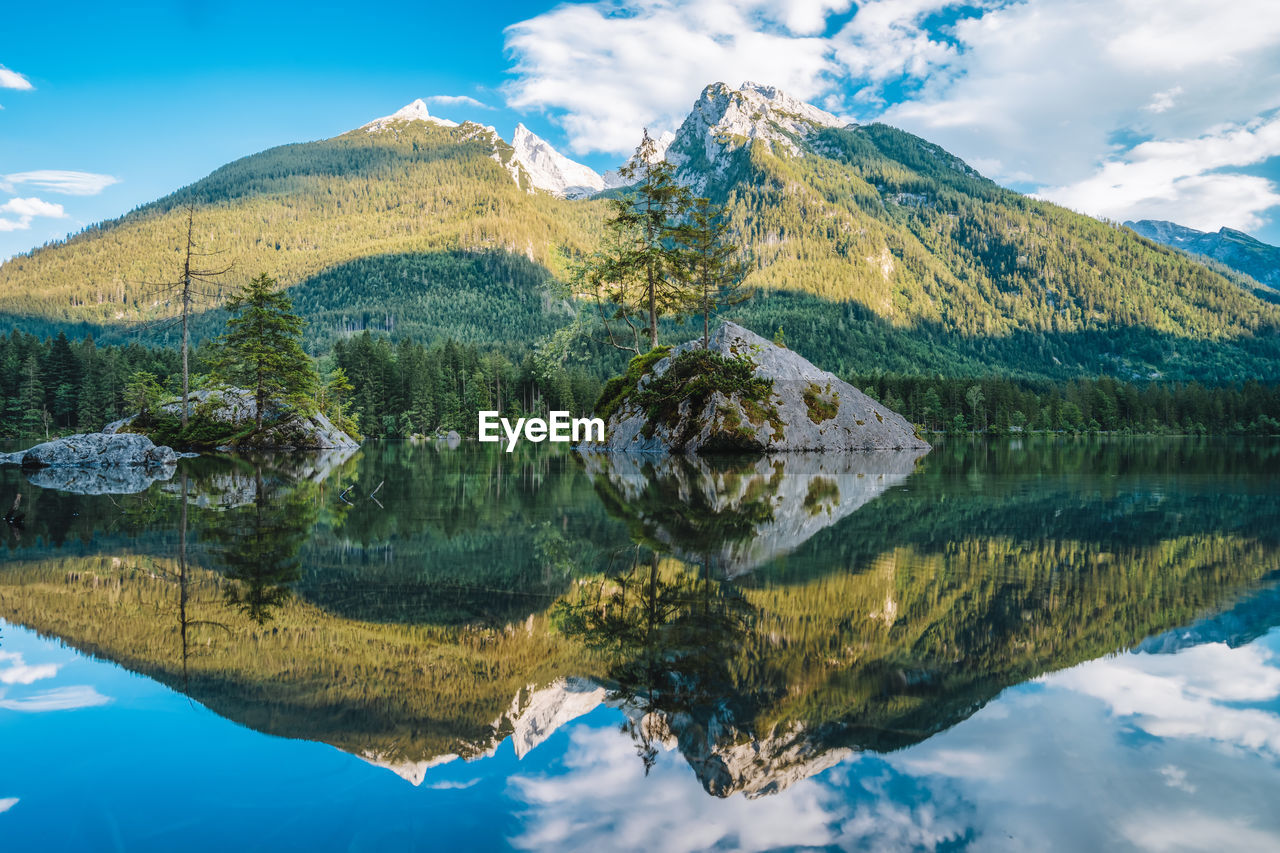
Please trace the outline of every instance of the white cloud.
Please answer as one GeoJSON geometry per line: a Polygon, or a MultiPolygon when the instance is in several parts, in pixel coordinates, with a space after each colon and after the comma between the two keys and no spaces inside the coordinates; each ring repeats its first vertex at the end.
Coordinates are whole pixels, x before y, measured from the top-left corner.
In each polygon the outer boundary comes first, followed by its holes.
{"type": "Polygon", "coordinates": [[[860,100],[879,101],[878,84],[902,76],[922,78],[956,59],[956,47],[949,39],[939,34],[931,34],[922,27],[922,22],[928,15],[957,4],[951,0],[871,0],[860,5],[856,14],[833,39],[836,58],[846,76],[872,83],[859,93],[860,100]]]}
{"type": "Polygon", "coordinates": [[[576,153],[598,151],[624,155],[633,151],[645,126],[656,132],[677,127],[705,85],[719,80],[734,85],[748,79],[769,82],[800,98],[815,99],[830,87],[823,78],[836,71],[829,41],[808,34],[821,10],[848,4],[815,2],[806,3],[696,2],[689,0],[608,0],[589,4],[566,4],[507,29],[506,48],[514,56],[516,79],[504,89],[513,108],[554,110],[576,153]]]}
{"type": "Polygon", "coordinates": [[[1151,102],[1144,109],[1157,114],[1165,112],[1172,108],[1175,104],[1178,96],[1182,94],[1183,90],[1181,86],[1175,86],[1171,88],[1155,94],[1151,102]]]}
{"type": "Polygon", "coordinates": [[[511,107],[544,110],[565,129],[574,151],[624,154],[633,149],[642,127],[674,129],[704,84],[749,79],[767,82],[839,114],[886,121],[941,144],[995,177],[1098,215],[1171,218],[1189,225],[1255,228],[1267,219],[1280,194],[1271,181],[1241,173],[1242,160],[1219,165],[1151,165],[1152,149],[1136,150],[1141,143],[1207,142],[1235,127],[1259,136],[1258,120],[1280,107],[1280,19],[1271,0],[1216,4],[1193,0],[978,0],[867,0],[845,21],[850,5],[841,0],[600,0],[557,7],[506,30],[514,80],[504,89],[511,107]],[[951,25],[936,26],[940,11],[956,17],[951,25]]]}
{"type": "Polygon", "coordinates": [[[492,107],[472,97],[463,95],[434,95],[423,99],[429,103],[447,106],[459,106],[476,108],[481,109],[493,109],[492,107]]]}
{"type": "Polygon", "coordinates": [[[1275,850],[1278,839],[1275,833],[1243,825],[1239,820],[1213,815],[1168,812],[1152,814],[1141,814],[1123,822],[1120,828],[1121,834],[1136,848],[1148,851],[1210,851],[1230,849],[1241,850],[1275,850]]]}
{"type": "Polygon", "coordinates": [[[970,719],[915,746],[882,758],[907,777],[893,780],[898,790],[909,790],[908,778],[927,792],[925,799],[937,815],[968,820],[973,846],[984,850],[1109,849],[1121,846],[1152,850],[1280,849],[1280,817],[1267,794],[1274,786],[1280,717],[1274,710],[1280,687],[1277,659],[1265,640],[1233,650],[1222,644],[1187,648],[1174,655],[1124,654],[1098,659],[1009,690],[970,719]]]}
{"type": "Polygon", "coordinates": [[[30,90],[35,88],[25,76],[4,66],[0,65],[0,88],[20,90],[30,90]]]}
{"type": "Polygon", "coordinates": [[[464,781],[443,781],[430,784],[423,786],[426,788],[436,790],[463,790],[471,788],[481,781],[479,777],[464,781]]]}
{"type": "Polygon", "coordinates": [[[0,709],[22,712],[40,712],[70,710],[98,706],[108,703],[110,699],[97,692],[93,687],[85,685],[58,688],[11,700],[0,693],[0,709]]]}
{"type": "Polygon", "coordinates": [[[1280,671],[1272,654],[1258,644],[1234,650],[1223,644],[1204,644],[1173,655],[1136,654],[1101,660],[1050,677],[1053,684],[1105,701],[1114,714],[1131,718],[1139,728],[1159,738],[1192,738],[1217,741],[1280,758],[1280,715],[1263,708],[1232,707],[1242,703],[1264,703],[1280,697],[1280,671]]]}
{"type": "Polygon", "coordinates": [[[1173,765],[1165,765],[1158,770],[1168,786],[1185,792],[1193,795],[1197,789],[1195,785],[1188,782],[1188,775],[1185,769],[1180,768],[1173,765]]]}
{"type": "Polygon", "coordinates": [[[14,198],[0,205],[0,232],[24,230],[29,228],[33,219],[37,217],[54,218],[65,218],[67,214],[60,204],[46,202],[38,198],[14,198]]]}
{"type": "Polygon", "coordinates": [[[11,798],[6,798],[0,799],[0,814],[8,811],[19,802],[19,798],[9,797],[11,798]]]}
{"type": "Polygon", "coordinates": [[[1137,218],[1169,219],[1202,230],[1214,230],[1223,225],[1249,231],[1264,224],[1264,212],[1280,203],[1280,190],[1266,178],[1220,170],[1257,164],[1280,155],[1280,114],[1268,120],[1217,128],[1198,138],[1143,142],[1124,154],[1106,161],[1091,175],[1070,185],[1046,188],[1040,193],[1043,197],[1087,213],[1116,219],[1137,218]]]}
{"type": "Polygon", "coordinates": [[[36,188],[61,194],[85,196],[98,194],[111,185],[118,183],[119,179],[110,175],[68,170],[37,170],[0,175],[0,190],[11,193],[19,185],[30,185],[36,188]]]}
{"type": "Polygon", "coordinates": [[[519,849],[587,850],[614,849],[685,851],[729,848],[747,851],[791,847],[832,845],[836,840],[829,825],[834,816],[829,809],[839,806],[827,791],[807,780],[775,795],[751,801],[739,795],[721,799],[705,794],[680,755],[662,755],[647,776],[631,740],[614,728],[575,727],[570,734],[570,742],[564,761],[569,773],[550,775],[517,775],[510,780],[513,798],[527,806],[522,833],[509,842],[519,849]]]}
{"type": "Polygon", "coordinates": [[[0,663],[8,663],[9,665],[0,670],[0,684],[13,685],[19,684],[28,685],[38,680],[55,677],[60,665],[53,664],[28,665],[21,654],[9,652],[0,652],[0,663]]]}
{"type": "Polygon", "coordinates": [[[27,217],[45,217],[60,218],[64,217],[65,213],[61,205],[44,201],[38,198],[32,197],[30,198],[14,198],[0,206],[0,213],[7,213],[27,217]]]}

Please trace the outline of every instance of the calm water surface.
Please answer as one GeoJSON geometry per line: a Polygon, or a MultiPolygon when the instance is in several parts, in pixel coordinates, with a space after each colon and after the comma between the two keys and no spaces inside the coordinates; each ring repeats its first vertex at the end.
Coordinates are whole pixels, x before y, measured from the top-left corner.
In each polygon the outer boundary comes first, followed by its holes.
{"type": "Polygon", "coordinates": [[[931,453],[659,462],[542,451],[376,443],[349,457],[187,460],[169,480],[33,477],[0,468],[0,510],[22,494],[23,525],[0,530],[0,850],[769,849],[1280,849],[1280,442],[1030,439],[945,443],[931,453]]]}

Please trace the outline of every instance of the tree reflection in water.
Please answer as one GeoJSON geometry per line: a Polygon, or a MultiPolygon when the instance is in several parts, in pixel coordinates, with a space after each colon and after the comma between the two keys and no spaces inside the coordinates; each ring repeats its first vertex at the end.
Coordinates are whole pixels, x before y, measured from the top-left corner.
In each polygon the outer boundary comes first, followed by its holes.
{"type": "Polygon", "coordinates": [[[752,609],[732,585],[712,579],[709,558],[699,572],[636,546],[625,570],[579,588],[576,595],[567,596],[556,603],[551,619],[561,632],[608,656],[607,679],[613,683],[610,699],[625,706],[630,714],[623,728],[633,736],[647,773],[656,758],[655,734],[663,738],[665,721],[678,714],[687,714],[710,702],[714,702],[730,682],[728,667],[732,651],[750,626],[752,609]]]}
{"type": "MultiPolygon", "coordinates": [[[[1252,636],[1273,624],[1275,608],[1245,606],[1280,575],[1280,494],[1272,487],[1280,456],[1136,443],[1043,448],[1006,456],[991,444],[964,444],[917,459],[652,460],[448,455],[409,446],[380,448],[342,470],[368,484],[387,483],[374,503],[344,504],[338,476],[325,485],[239,460],[190,460],[191,484],[179,476],[134,496],[84,496],[33,490],[27,533],[0,574],[0,614],[176,687],[223,715],[270,733],[330,743],[417,780],[447,756],[483,757],[509,736],[526,753],[597,696],[620,709],[647,769],[660,749],[677,749],[714,796],[772,794],[861,750],[890,751],[914,744],[963,720],[1009,685],[1113,652],[1235,605],[1249,624],[1202,630],[1252,636]]],[[[0,492],[12,492],[18,473],[0,471],[0,492]]],[[[1159,642],[1186,642],[1184,630],[1159,642]]]]}
{"type": "Polygon", "coordinates": [[[271,476],[260,463],[253,466],[253,499],[247,506],[233,507],[213,515],[202,536],[215,544],[212,554],[215,566],[221,567],[228,582],[223,591],[225,602],[263,626],[293,594],[290,585],[301,579],[302,569],[299,553],[316,520],[318,507],[305,483],[291,483],[277,476],[271,476]]]}

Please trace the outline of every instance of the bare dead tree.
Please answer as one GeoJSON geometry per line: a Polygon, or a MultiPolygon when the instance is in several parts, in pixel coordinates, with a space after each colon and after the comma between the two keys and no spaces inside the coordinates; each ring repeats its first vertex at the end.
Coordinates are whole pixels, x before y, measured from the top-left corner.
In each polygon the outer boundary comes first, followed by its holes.
{"type": "Polygon", "coordinates": [[[186,208],[186,229],[181,276],[175,281],[150,283],[154,293],[175,296],[179,309],[177,314],[142,327],[150,331],[181,327],[182,374],[181,425],[183,429],[187,428],[189,417],[190,372],[189,365],[190,337],[189,326],[190,316],[197,300],[215,303],[221,299],[222,291],[216,279],[230,272],[235,265],[202,267],[200,259],[222,255],[222,251],[202,251],[194,238],[194,205],[188,204],[186,208]]]}

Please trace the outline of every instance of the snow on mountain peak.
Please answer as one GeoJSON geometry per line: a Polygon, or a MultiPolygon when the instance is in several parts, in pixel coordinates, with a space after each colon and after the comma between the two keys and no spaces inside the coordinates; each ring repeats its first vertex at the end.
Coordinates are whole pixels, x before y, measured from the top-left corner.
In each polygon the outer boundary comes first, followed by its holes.
{"type": "Polygon", "coordinates": [[[417,99],[390,115],[376,119],[363,126],[370,133],[386,129],[391,123],[399,121],[423,121],[446,127],[457,127],[458,123],[450,120],[430,115],[424,99],[417,99]]]}
{"type": "Polygon", "coordinates": [[[586,196],[604,189],[605,183],[602,177],[589,167],[565,157],[549,144],[520,123],[516,127],[511,143],[514,150],[514,160],[522,165],[534,186],[560,196],[573,198],[586,196]]]}
{"type": "Polygon", "coordinates": [[[704,187],[709,173],[723,170],[727,164],[724,154],[755,140],[762,140],[771,150],[797,156],[803,154],[799,143],[814,130],[826,127],[839,127],[846,124],[834,115],[786,94],[775,87],[747,81],[735,89],[723,83],[713,83],[706,87],[678,131],[666,154],[666,160],[676,166],[681,179],[699,191],[704,187]]]}
{"type": "MultiPolygon", "coordinates": [[[[666,132],[655,139],[657,156],[675,166],[677,179],[699,193],[705,188],[709,175],[724,169],[728,162],[724,154],[738,149],[752,140],[761,140],[772,150],[798,156],[803,153],[800,143],[815,130],[826,127],[844,127],[846,123],[833,114],[791,96],[774,86],[746,81],[736,89],[722,82],[707,85],[676,133],[666,132]]],[[[605,187],[611,188],[623,186],[627,183],[615,169],[604,174],[605,187]]]]}

